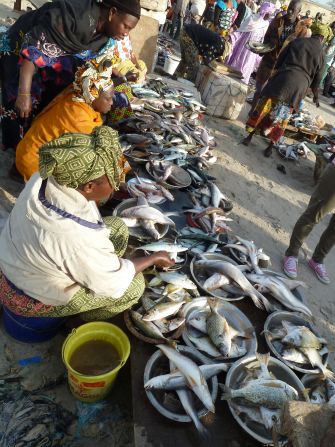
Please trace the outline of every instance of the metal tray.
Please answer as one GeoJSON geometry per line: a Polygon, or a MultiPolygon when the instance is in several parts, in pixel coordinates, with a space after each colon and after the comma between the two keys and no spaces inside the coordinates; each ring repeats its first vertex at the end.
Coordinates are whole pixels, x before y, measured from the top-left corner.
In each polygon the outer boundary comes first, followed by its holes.
{"type": "MultiPolygon", "coordinates": [[[[187,324],[187,321],[192,318],[209,313],[209,308],[206,297],[200,297],[192,300],[192,302],[186,304],[182,309],[182,313],[186,321],[184,330],[182,334],[183,339],[186,345],[196,349],[188,335],[195,336],[199,336],[200,332],[187,324]]],[[[243,331],[253,327],[250,321],[242,311],[232,304],[226,301],[222,301],[218,310],[222,312],[230,325],[236,329],[243,331]]],[[[238,346],[246,348],[247,352],[243,357],[252,355],[253,356],[257,350],[257,338],[254,330],[250,339],[246,339],[238,337],[236,339],[238,346]]],[[[225,362],[230,364],[236,360],[236,358],[230,358],[224,359],[220,358],[220,362],[225,362]]],[[[215,356],[210,358],[215,359],[215,356]]]]}
{"type": "MultiPolygon", "coordinates": [[[[193,258],[190,264],[190,271],[193,278],[197,285],[201,289],[207,294],[211,296],[219,298],[226,301],[237,301],[242,299],[246,296],[229,296],[227,292],[226,294],[223,290],[220,294],[220,290],[214,291],[209,291],[203,287],[203,283],[207,278],[207,276],[203,275],[197,273],[197,268],[195,264],[197,260],[196,258],[193,258]]],[[[234,260],[224,255],[213,253],[205,253],[201,256],[207,260],[220,260],[225,262],[229,262],[234,265],[238,265],[234,260]]]]}
{"type": "MultiPolygon", "coordinates": [[[[129,208],[136,206],[137,202],[137,199],[132,198],[123,201],[118,205],[117,205],[113,211],[113,216],[120,216],[121,212],[129,208]]],[[[152,241],[153,239],[148,235],[146,231],[140,227],[137,227],[136,229],[129,227],[129,235],[139,240],[144,241],[152,241]]],[[[156,224],[162,239],[166,235],[169,230],[169,224],[156,224]]],[[[159,210],[159,211],[163,211],[157,205],[151,204],[150,206],[159,210]]]]}
{"type": "MultiPolygon", "coordinates": [[[[164,396],[165,394],[178,397],[174,391],[154,390],[145,390],[148,398],[152,405],[164,416],[176,422],[191,422],[191,418],[186,414],[181,406],[180,407],[179,411],[171,409],[164,401],[164,396]]],[[[159,349],[149,358],[144,371],[144,384],[150,379],[157,375],[166,374],[170,372],[168,359],[159,349]],[[157,374],[158,369],[159,373],[157,374]]],[[[189,357],[197,363],[198,365],[212,363],[209,359],[196,350],[192,348],[180,345],[177,349],[180,353],[189,357]]],[[[207,381],[213,402],[216,400],[218,391],[218,381],[216,376],[214,376],[207,381]]],[[[199,418],[203,417],[209,412],[203,405],[198,398],[194,395],[195,404],[199,418]]]]}
{"type": "MultiPolygon", "coordinates": [[[[273,373],[277,379],[284,381],[296,389],[299,394],[300,400],[304,401],[308,400],[304,386],[296,375],[284,364],[277,359],[270,356],[268,367],[269,371],[273,373]]],[[[251,436],[258,441],[267,445],[273,445],[271,431],[267,430],[264,426],[253,421],[243,421],[236,411],[235,408],[234,400],[228,400],[227,402],[230,410],[233,416],[240,426],[251,436]]],[[[230,369],[227,374],[225,383],[229,388],[238,389],[240,385],[246,376],[247,372],[246,367],[259,368],[259,363],[256,357],[248,357],[237,361],[230,369]]]]}
{"type": "MultiPolygon", "coordinates": [[[[280,354],[279,350],[283,345],[280,340],[271,341],[269,336],[266,332],[275,329],[273,328],[282,327],[281,322],[284,320],[291,322],[298,325],[302,325],[306,326],[313,331],[316,336],[320,336],[319,334],[307,319],[300,314],[292,312],[286,311],[278,311],[269,315],[265,322],[264,329],[265,340],[273,354],[290,368],[299,372],[306,373],[319,374],[320,370],[317,368],[313,368],[310,364],[303,365],[293,362],[285,360],[280,354]]],[[[326,367],[328,362],[329,357],[329,353],[325,353],[322,357],[323,363],[326,367]]]]}

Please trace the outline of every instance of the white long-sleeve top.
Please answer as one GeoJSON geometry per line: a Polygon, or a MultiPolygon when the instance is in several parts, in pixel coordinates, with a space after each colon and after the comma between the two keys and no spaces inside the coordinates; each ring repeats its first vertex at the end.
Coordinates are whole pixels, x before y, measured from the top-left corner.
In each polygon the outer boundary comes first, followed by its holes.
{"type": "MultiPolygon", "coordinates": [[[[122,296],[130,284],[135,274],[135,267],[131,261],[117,257],[113,244],[109,239],[110,231],[104,225],[98,228],[89,228],[69,218],[65,218],[42,204],[38,197],[42,182],[39,174],[34,174],[26,185],[19,197],[0,236],[0,269],[9,280],[26,294],[46,304],[55,305],[66,305],[81,287],[86,287],[96,295],[118,298],[122,296]]],[[[45,197],[51,204],[86,221],[96,224],[102,219],[95,203],[89,201],[75,189],[61,186],[51,177],[47,182],[45,197]]]]}

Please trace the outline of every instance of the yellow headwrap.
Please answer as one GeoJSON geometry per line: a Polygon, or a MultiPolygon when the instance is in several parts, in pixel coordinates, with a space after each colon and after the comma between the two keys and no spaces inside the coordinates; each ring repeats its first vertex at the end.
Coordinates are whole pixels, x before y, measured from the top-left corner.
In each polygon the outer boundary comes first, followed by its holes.
{"type": "Polygon", "coordinates": [[[107,57],[99,57],[101,58],[89,60],[84,66],[79,68],[75,74],[75,80],[73,84],[75,95],[73,99],[74,101],[83,102],[90,104],[97,98],[102,91],[108,90],[113,86],[113,82],[111,78],[112,75],[113,65],[112,61],[107,57]]]}

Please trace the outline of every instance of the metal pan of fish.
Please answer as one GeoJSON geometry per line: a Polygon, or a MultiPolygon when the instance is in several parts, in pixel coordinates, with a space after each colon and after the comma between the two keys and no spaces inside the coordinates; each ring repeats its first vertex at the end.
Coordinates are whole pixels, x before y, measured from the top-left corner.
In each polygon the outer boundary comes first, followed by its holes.
{"type": "Polygon", "coordinates": [[[129,149],[123,152],[127,159],[138,164],[144,164],[148,162],[148,160],[163,160],[164,157],[163,154],[152,152],[148,149],[144,148],[136,148],[132,149],[129,149]]]}
{"type": "Polygon", "coordinates": [[[230,364],[238,358],[253,354],[257,349],[257,338],[251,322],[243,312],[231,303],[219,299],[218,313],[225,317],[230,328],[241,335],[248,333],[248,337],[237,336],[232,339],[232,350],[231,355],[224,358],[211,341],[208,335],[204,332],[207,330],[203,328],[204,322],[210,314],[210,308],[208,304],[207,297],[200,297],[192,300],[192,302],[186,304],[182,309],[182,313],[185,318],[185,327],[182,334],[183,339],[186,345],[195,348],[215,360],[219,359],[230,364]]]}
{"type": "MultiPolygon", "coordinates": [[[[283,326],[283,321],[296,326],[304,326],[310,330],[317,338],[321,337],[308,320],[300,314],[287,311],[278,311],[269,315],[265,322],[264,329],[264,333],[265,339],[272,353],[279,359],[289,367],[299,372],[307,374],[308,373],[317,374],[326,369],[329,357],[329,352],[325,344],[320,343],[320,349],[317,350],[317,354],[313,351],[312,353],[319,356],[320,367],[312,366],[308,357],[294,345],[282,342],[282,336],[287,334],[283,326]]],[[[304,352],[309,354],[305,347],[304,352]]]]}
{"type": "MultiPolygon", "coordinates": [[[[145,391],[150,402],[156,410],[168,419],[178,422],[188,423],[192,422],[191,418],[186,413],[181,404],[175,391],[157,390],[146,389],[145,391]]],[[[154,377],[170,373],[169,361],[167,357],[158,349],[149,359],[144,370],[144,384],[154,377]]],[[[198,366],[207,364],[211,361],[196,350],[192,348],[180,345],[177,351],[193,360],[198,366]]],[[[193,401],[195,410],[199,418],[204,417],[209,411],[192,392],[193,401]]],[[[218,378],[214,376],[207,380],[208,386],[213,402],[216,400],[218,391],[218,378]]]]}
{"type": "MultiPolygon", "coordinates": [[[[190,271],[193,278],[197,285],[207,294],[211,296],[219,298],[226,301],[238,301],[244,298],[246,295],[242,295],[238,289],[230,288],[230,291],[227,291],[220,287],[216,289],[211,291],[207,289],[203,286],[208,277],[205,271],[201,271],[196,265],[197,260],[194,256],[190,264],[190,271]]],[[[234,260],[224,255],[212,253],[205,253],[201,256],[205,259],[211,261],[220,261],[229,262],[234,265],[238,265],[234,260]]]]}
{"type": "Polygon", "coordinates": [[[334,374],[328,370],[326,378],[323,374],[306,374],[302,376],[301,380],[307,391],[311,403],[321,404],[328,403],[335,406],[335,383],[334,374]]]}
{"type": "MultiPolygon", "coordinates": [[[[128,227],[129,232],[129,236],[133,237],[141,241],[151,241],[152,237],[141,227],[128,227]]],[[[121,212],[129,208],[136,206],[137,202],[137,199],[132,198],[123,201],[118,205],[114,208],[113,215],[116,216],[120,216],[121,212]]],[[[169,224],[154,224],[160,234],[161,238],[165,236],[169,230],[169,224]]],[[[161,208],[154,204],[149,205],[157,210],[162,211],[161,208]]]]}
{"type": "Polygon", "coordinates": [[[191,177],[187,171],[180,167],[170,162],[165,161],[157,162],[157,171],[154,170],[152,163],[148,162],[145,166],[148,173],[152,177],[157,181],[159,180],[164,187],[168,189],[180,189],[185,188],[191,185],[192,181],[191,177]]]}
{"type": "MultiPolygon", "coordinates": [[[[238,423],[246,432],[260,443],[268,445],[273,445],[272,434],[272,429],[265,426],[263,419],[257,417],[259,411],[259,407],[252,403],[240,398],[227,399],[229,408],[233,416],[238,423]]],[[[226,377],[225,389],[236,390],[240,390],[249,382],[249,376],[258,375],[261,371],[259,360],[254,356],[238,360],[229,370],[226,377]]],[[[283,382],[294,388],[297,399],[304,401],[309,401],[304,386],[294,372],[288,367],[276,358],[270,357],[267,366],[268,371],[273,379],[281,380],[283,382]]],[[[285,445],[286,439],[282,437],[279,441],[279,445],[285,445]]],[[[266,410],[278,411],[265,407],[266,410]]]]}

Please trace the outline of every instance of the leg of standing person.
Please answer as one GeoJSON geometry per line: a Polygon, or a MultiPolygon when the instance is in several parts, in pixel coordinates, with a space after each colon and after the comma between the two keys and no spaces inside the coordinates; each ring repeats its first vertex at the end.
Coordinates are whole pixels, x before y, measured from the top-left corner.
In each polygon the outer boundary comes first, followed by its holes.
{"type": "Polygon", "coordinates": [[[335,69],[334,67],[330,67],[328,71],[328,73],[325,79],[324,84],[323,91],[323,95],[329,97],[330,89],[335,80],[335,69]]]}
{"type": "Polygon", "coordinates": [[[183,27],[184,18],[181,16],[178,17],[178,18],[176,34],[175,35],[175,39],[178,40],[180,35],[181,30],[183,27]]]}
{"type": "Polygon", "coordinates": [[[196,78],[200,66],[199,59],[199,53],[192,39],[188,35],[184,29],[181,31],[180,38],[181,61],[176,70],[175,76],[180,77],[184,77],[194,83],[196,78]]]}
{"type": "MultiPolygon", "coordinates": [[[[289,276],[294,278],[297,274],[297,266],[299,250],[306,239],[316,224],[322,220],[326,215],[335,209],[335,165],[329,164],[320,178],[319,182],[311,197],[307,208],[296,223],[292,233],[289,246],[285,253],[284,264],[284,271],[289,276]]],[[[315,252],[316,259],[313,258],[316,262],[323,259],[324,255],[328,253],[332,246],[334,239],[334,234],[330,237],[329,246],[326,237],[330,236],[331,228],[330,224],[330,229],[328,228],[324,237],[322,237],[315,252]]],[[[334,225],[334,219],[330,222],[334,225]]]]}
{"type": "Polygon", "coordinates": [[[177,26],[178,20],[178,14],[174,13],[173,12],[171,27],[170,26],[170,31],[169,33],[171,38],[174,38],[177,26]]]}

